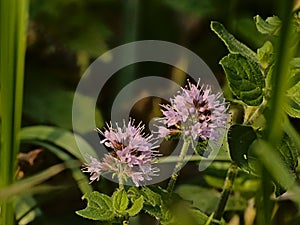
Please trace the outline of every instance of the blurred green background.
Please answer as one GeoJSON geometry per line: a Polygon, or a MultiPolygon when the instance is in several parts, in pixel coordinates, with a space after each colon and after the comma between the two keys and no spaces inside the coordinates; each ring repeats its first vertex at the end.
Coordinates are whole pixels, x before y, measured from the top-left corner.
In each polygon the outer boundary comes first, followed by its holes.
{"type": "MultiPolygon", "coordinates": [[[[56,0],[46,1],[30,0],[30,19],[28,28],[24,94],[24,101],[22,125],[47,124],[55,125],[71,130],[71,109],[73,93],[81,76],[90,63],[103,53],[122,44],[138,40],[154,39],[173,42],[188,48],[201,57],[209,66],[223,85],[224,78],[221,68],[218,64],[219,60],[226,54],[226,47],[221,43],[209,28],[210,20],[217,20],[224,24],[227,28],[241,40],[254,49],[261,46],[264,40],[260,39],[252,18],[259,13],[263,18],[276,14],[276,6],[273,1],[242,1],[202,0],[146,1],[132,0],[128,1],[96,0],[83,1],[79,0],[56,0]]],[[[157,75],[173,77],[179,83],[183,81],[185,75],[178,73],[168,66],[157,63],[139,63],[134,70],[129,67],[123,69],[127,76],[120,76],[116,75],[111,78],[99,97],[99,111],[97,117],[100,125],[109,118],[112,101],[119,90],[131,81],[141,76],[157,75]]],[[[87,100],[83,95],[83,105],[82,110],[86,110],[87,100]]]]}

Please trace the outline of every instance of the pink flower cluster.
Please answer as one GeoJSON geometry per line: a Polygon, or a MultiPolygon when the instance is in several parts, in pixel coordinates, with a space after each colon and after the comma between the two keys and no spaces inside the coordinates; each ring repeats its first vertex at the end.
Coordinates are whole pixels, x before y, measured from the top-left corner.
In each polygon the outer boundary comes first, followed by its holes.
{"type": "Polygon", "coordinates": [[[196,142],[199,138],[204,141],[205,140],[209,140],[213,141],[217,140],[220,136],[217,128],[225,127],[227,119],[226,109],[227,110],[226,105],[220,94],[213,94],[209,85],[199,87],[199,81],[197,85],[188,82],[188,85],[180,91],[179,91],[177,95],[170,99],[170,105],[162,105],[162,113],[165,116],[157,120],[164,125],[158,127],[158,136],[162,138],[167,137],[165,136],[181,133],[186,138],[190,137],[196,142]]]}
{"type": "Polygon", "coordinates": [[[105,156],[100,163],[96,158],[90,156],[90,163],[82,170],[91,174],[90,181],[99,180],[101,174],[108,173],[112,173],[112,176],[116,176],[124,182],[124,181],[128,182],[129,177],[135,185],[139,186],[146,180],[152,180],[151,176],[156,176],[159,169],[153,166],[153,160],[157,153],[158,152],[153,150],[154,147],[151,135],[146,137],[143,133],[144,126],[140,124],[135,128],[132,124],[132,120],[126,125],[124,121],[123,127],[119,127],[117,123],[115,130],[111,124],[106,126],[108,127],[104,132],[100,130],[98,131],[105,137],[101,142],[113,150],[105,155],[105,156]]]}

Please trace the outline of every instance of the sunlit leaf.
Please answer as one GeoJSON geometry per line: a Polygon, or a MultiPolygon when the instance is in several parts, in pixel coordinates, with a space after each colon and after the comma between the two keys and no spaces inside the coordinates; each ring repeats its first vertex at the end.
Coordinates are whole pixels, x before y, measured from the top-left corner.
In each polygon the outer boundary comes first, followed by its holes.
{"type": "Polygon", "coordinates": [[[225,44],[227,47],[230,53],[237,54],[239,54],[243,56],[248,59],[250,59],[255,62],[257,61],[256,55],[254,51],[253,51],[248,47],[244,44],[237,40],[233,35],[229,33],[226,29],[221,23],[214,21],[212,22],[211,23],[211,28],[225,44]]]}
{"type": "Polygon", "coordinates": [[[274,35],[278,35],[281,25],[281,21],[277,16],[269,17],[265,20],[263,19],[258,15],[254,17],[254,18],[258,31],[262,33],[263,34],[274,35]]]}
{"type": "Polygon", "coordinates": [[[232,91],[237,97],[248,105],[252,106],[256,106],[262,103],[263,99],[263,89],[265,86],[265,82],[264,77],[257,63],[246,58],[239,54],[230,54],[224,57],[220,62],[226,74],[227,80],[228,78],[229,85],[232,91]]]}
{"type": "Polygon", "coordinates": [[[263,46],[257,50],[257,57],[261,66],[265,69],[271,65],[274,59],[274,52],[272,43],[270,41],[266,41],[263,46]]]}
{"type": "Polygon", "coordinates": [[[296,68],[300,68],[300,57],[296,57],[298,58],[294,58],[291,62],[292,67],[296,68]]]}
{"type": "Polygon", "coordinates": [[[113,208],[114,210],[122,215],[124,215],[126,210],[129,203],[129,200],[126,191],[123,189],[119,189],[115,191],[112,196],[112,200],[113,208]]]}
{"type": "Polygon", "coordinates": [[[287,98],[285,102],[284,107],[285,110],[291,117],[300,118],[300,70],[298,69],[299,70],[295,70],[295,74],[291,78],[292,82],[294,83],[292,87],[291,87],[287,90],[286,95],[287,98]]]}
{"type": "Polygon", "coordinates": [[[104,194],[95,191],[85,194],[82,198],[87,200],[88,201],[87,206],[86,208],[82,210],[76,211],[77,214],[85,218],[91,219],[94,220],[100,220],[102,221],[109,220],[113,219],[115,215],[114,214],[112,206],[112,201],[110,197],[104,194]]]}
{"type": "Polygon", "coordinates": [[[128,215],[131,216],[131,217],[136,215],[142,210],[143,206],[144,200],[143,196],[140,196],[139,198],[134,201],[132,206],[127,210],[128,215]]]}

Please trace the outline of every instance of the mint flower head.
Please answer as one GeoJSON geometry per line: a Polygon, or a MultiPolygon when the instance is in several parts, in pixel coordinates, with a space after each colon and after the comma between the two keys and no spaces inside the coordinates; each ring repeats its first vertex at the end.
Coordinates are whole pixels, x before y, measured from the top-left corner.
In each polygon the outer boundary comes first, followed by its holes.
{"type": "Polygon", "coordinates": [[[223,98],[221,98],[221,93],[216,94],[212,93],[211,88],[209,85],[199,87],[200,79],[196,86],[188,81],[188,85],[181,89],[174,97],[170,99],[170,104],[161,106],[162,108],[163,117],[158,119],[159,122],[163,124],[163,126],[157,125],[158,129],[158,137],[162,138],[175,136],[181,134],[185,138],[191,138],[195,141],[201,140],[204,141],[216,141],[221,135],[217,128],[224,128],[227,120],[227,113],[226,115],[227,108],[223,98]]]}
{"type": "Polygon", "coordinates": [[[122,127],[119,127],[116,122],[116,128],[113,128],[112,124],[108,125],[104,131],[98,130],[105,138],[100,142],[112,150],[104,156],[101,162],[90,155],[90,163],[82,170],[85,172],[90,173],[90,181],[99,180],[101,175],[107,174],[111,174],[112,178],[117,177],[120,184],[131,181],[137,186],[141,186],[146,180],[152,180],[151,176],[158,176],[159,169],[153,166],[153,161],[158,154],[158,152],[153,150],[155,148],[151,134],[147,136],[143,133],[144,127],[140,124],[136,127],[131,124],[135,121],[129,121],[128,125],[124,122],[122,127]]]}

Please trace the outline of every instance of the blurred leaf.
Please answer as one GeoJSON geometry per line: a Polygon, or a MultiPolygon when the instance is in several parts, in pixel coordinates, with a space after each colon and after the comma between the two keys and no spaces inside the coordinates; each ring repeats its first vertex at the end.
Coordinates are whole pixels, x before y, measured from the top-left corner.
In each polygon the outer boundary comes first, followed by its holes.
{"type": "Polygon", "coordinates": [[[286,133],[292,140],[298,152],[298,155],[300,152],[300,135],[295,128],[291,123],[289,120],[290,119],[286,116],[285,115],[283,126],[283,128],[286,133]]]}
{"type": "Polygon", "coordinates": [[[251,126],[238,125],[234,125],[232,126],[231,126],[228,132],[228,140],[231,158],[240,167],[248,170],[249,169],[248,160],[248,152],[249,148],[252,143],[257,137],[256,133],[255,132],[251,126]]]}
{"type": "Polygon", "coordinates": [[[98,57],[108,49],[107,45],[104,39],[106,39],[109,35],[110,37],[110,32],[107,27],[103,24],[101,24],[99,20],[97,23],[93,22],[89,22],[89,26],[85,26],[85,28],[83,22],[81,25],[81,32],[78,32],[78,35],[74,36],[72,31],[68,34],[66,35],[65,40],[67,41],[67,45],[69,46],[71,50],[76,51],[86,51],[90,56],[94,57],[98,57]]]}
{"type": "Polygon", "coordinates": [[[129,203],[129,199],[128,199],[126,191],[123,189],[119,189],[115,191],[112,196],[112,201],[113,209],[119,214],[123,216],[125,215],[125,210],[126,210],[129,203]]]}
{"type": "Polygon", "coordinates": [[[127,210],[128,215],[131,217],[135,216],[136,215],[142,210],[143,206],[144,200],[143,196],[140,196],[139,198],[134,201],[132,206],[127,210]]]}
{"type": "Polygon", "coordinates": [[[254,17],[254,20],[256,24],[256,26],[259,32],[260,32],[263,34],[274,35],[278,35],[281,25],[281,21],[277,16],[269,17],[265,20],[264,20],[258,15],[254,17]]]}
{"type": "MultiPolygon", "coordinates": [[[[215,163],[210,165],[206,170],[206,172],[204,176],[205,181],[212,187],[216,188],[217,189],[222,189],[224,185],[224,181],[229,165],[229,163],[224,163],[218,162],[220,163],[215,163]]],[[[259,181],[258,177],[248,173],[242,170],[240,170],[236,178],[233,186],[233,190],[239,192],[243,192],[252,193],[256,191],[258,189],[259,185],[259,181]]]]}
{"type": "Polygon", "coordinates": [[[294,81],[289,81],[295,83],[294,85],[287,90],[286,94],[287,98],[284,104],[284,108],[285,110],[291,117],[300,118],[300,71],[298,68],[297,70],[293,70],[294,73],[291,78],[294,81]]]}
{"type": "Polygon", "coordinates": [[[253,51],[248,47],[236,39],[233,35],[229,33],[221,23],[214,21],[212,21],[211,24],[211,28],[225,44],[227,47],[230,53],[237,54],[239,54],[243,56],[248,59],[250,59],[254,62],[257,62],[257,60],[255,52],[253,51]]]}
{"type": "Polygon", "coordinates": [[[79,159],[83,160],[84,158],[77,146],[74,136],[77,136],[77,141],[80,141],[80,146],[84,146],[84,150],[86,154],[93,156],[97,155],[96,154],[93,148],[82,138],[76,134],[72,134],[72,133],[66,130],[60,128],[47,126],[33,126],[31,127],[26,127],[21,130],[21,137],[22,141],[44,141],[50,143],[59,147],[67,151],[74,156],[79,159]]]}
{"type": "MultiPolygon", "coordinates": [[[[7,199],[11,198],[11,197],[25,193],[30,193],[35,185],[37,185],[52,177],[66,169],[66,166],[63,164],[57,164],[41,172],[40,173],[19,181],[18,182],[0,190],[0,202],[7,199]]],[[[69,167],[72,166],[74,167],[74,165],[71,165],[71,162],[69,162],[69,167]]],[[[75,166],[78,166],[77,162],[75,166]]]]}
{"type": "Polygon", "coordinates": [[[87,200],[88,201],[87,206],[86,208],[82,210],[76,211],[77,214],[85,218],[91,219],[94,220],[102,220],[100,221],[110,220],[114,218],[113,205],[112,201],[110,197],[104,194],[94,191],[95,192],[86,193],[82,198],[87,200]]]}
{"type": "Polygon", "coordinates": [[[300,57],[296,58],[293,58],[293,60],[291,62],[292,67],[296,69],[296,68],[300,68],[300,57]]]}
{"type": "MultiPolygon", "coordinates": [[[[171,212],[173,216],[174,214],[174,217],[171,222],[167,221],[164,223],[162,224],[170,225],[174,225],[178,224],[187,225],[193,224],[198,225],[202,225],[206,224],[207,220],[210,218],[199,210],[189,208],[184,202],[180,202],[180,201],[171,206],[171,212]]],[[[211,225],[213,224],[215,223],[211,223],[211,225]]]]}
{"type": "Polygon", "coordinates": [[[259,32],[257,30],[255,23],[253,22],[253,18],[251,18],[247,15],[240,15],[232,22],[232,28],[234,29],[236,36],[237,36],[246,43],[254,49],[255,49],[263,45],[266,40],[265,36],[259,32]]]}
{"type": "Polygon", "coordinates": [[[278,147],[278,149],[282,156],[282,158],[287,167],[293,172],[295,173],[296,169],[296,168],[298,165],[298,159],[299,153],[292,139],[285,133],[280,144],[278,147]]]}
{"type": "Polygon", "coordinates": [[[31,18],[37,23],[47,27],[47,35],[51,37],[57,41],[62,43],[74,51],[87,51],[91,56],[96,57],[108,49],[107,48],[105,41],[111,34],[110,30],[108,28],[102,21],[102,13],[99,13],[99,7],[101,11],[99,3],[90,1],[72,0],[62,1],[54,0],[43,3],[39,1],[33,0],[31,2],[31,18]],[[64,19],[67,14],[68,19],[64,19]]]}
{"type": "Polygon", "coordinates": [[[266,41],[262,47],[257,50],[257,57],[261,66],[265,69],[269,67],[272,63],[274,59],[274,52],[272,43],[270,41],[266,41]]]}
{"type": "Polygon", "coordinates": [[[261,139],[256,139],[253,143],[250,150],[254,153],[268,171],[272,176],[275,181],[279,183],[282,187],[286,189],[292,187],[295,181],[294,176],[286,165],[286,164],[282,159],[280,155],[281,154],[277,152],[274,147],[265,141],[261,139]]]}
{"type": "MultiPolygon", "coordinates": [[[[23,111],[29,118],[34,120],[38,123],[44,124],[49,123],[62,127],[66,129],[72,129],[72,108],[74,92],[64,90],[57,81],[52,80],[49,78],[44,81],[38,81],[42,78],[34,76],[26,82],[24,105],[23,111]],[[39,86],[37,89],[36,83],[39,82],[39,86]]],[[[76,126],[79,128],[77,132],[84,133],[89,132],[95,129],[97,127],[87,127],[87,123],[84,122],[87,120],[85,111],[91,108],[93,101],[89,96],[85,96],[77,93],[77,97],[80,102],[81,107],[79,109],[80,111],[76,113],[82,116],[82,119],[78,122],[82,121],[80,125],[76,126]]],[[[100,126],[104,125],[101,113],[96,107],[95,112],[95,119],[98,124],[94,126],[100,126]]]]}
{"type": "Polygon", "coordinates": [[[262,103],[263,97],[263,89],[265,86],[265,81],[263,76],[257,63],[238,54],[230,54],[224,57],[220,62],[226,74],[227,80],[228,78],[229,85],[233,93],[241,100],[247,104],[252,106],[256,106],[262,103]]]}
{"type": "Polygon", "coordinates": [[[181,185],[176,189],[176,193],[178,193],[182,198],[193,202],[193,206],[208,214],[210,214],[215,211],[217,205],[219,200],[219,194],[216,190],[209,188],[205,188],[198,186],[185,184],[187,185],[181,185]]]}
{"type": "MultiPolygon", "coordinates": [[[[28,20],[28,11],[29,1],[25,0],[20,1],[14,0],[8,1],[0,1],[0,69],[1,97],[0,101],[2,106],[1,109],[1,124],[0,131],[1,135],[0,146],[0,157],[1,161],[0,166],[0,188],[6,188],[15,182],[16,168],[16,158],[19,151],[20,141],[19,135],[22,117],[23,93],[24,72],[26,45],[26,39],[28,20]]],[[[0,217],[1,224],[9,225],[14,224],[15,217],[14,212],[14,208],[12,202],[8,201],[9,202],[2,202],[0,205],[1,210],[0,217]]]]}
{"type": "Polygon", "coordinates": [[[42,215],[42,211],[37,207],[37,203],[33,197],[29,195],[26,195],[22,196],[18,196],[16,199],[15,206],[16,220],[17,220],[19,225],[24,225],[28,224],[38,217],[42,215]]]}
{"type": "Polygon", "coordinates": [[[178,0],[167,0],[166,2],[169,6],[174,8],[183,12],[191,13],[191,14],[199,16],[204,17],[211,15],[214,15],[218,10],[220,11],[222,10],[220,6],[220,8],[218,8],[216,3],[220,2],[220,0],[188,0],[184,1],[178,0]]]}
{"type": "MultiPolygon", "coordinates": [[[[214,212],[218,203],[220,197],[220,193],[214,189],[201,187],[200,186],[185,184],[186,185],[181,185],[176,189],[176,193],[178,193],[182,198],[190,201],[193,202],[193,207],[195,207],[199,209],[207,214],[210,214],[214,212]]],[[[226,205],[226,211],[230,210],[231,211],[237,211],[239,210],[241,211],[247,208],[247,200],[245,199],[241,196],[231,196],[228,201],[226,205]]],[[[223,182],[224,184],[224,180],[223,178],[223,182]]]]}
{"type": "MultiPolygon", "coordinates": [[[[281,155],[281,158],[286,166],[290,172],[290,173],[295,175],[297,166],[298,166],[298,158],[299,154],[293,141],[285,132],[284,135],[280,144],[277,148],[279,151],[281,155]]],[[[284,187],[282,187],[279,183],[275,182],[275,192],[276,196],[278,196],[282,194],[286,191],[284,187]]]]}
{"type": "MultiPolygon", "coordinates": [[[[72,167],[70,168],[72,175],[73,179],[76,181],[79,188],[83,194],[92,191],[92,188],[89,182],[89,180],[82,172],[79,167],[72,167]]],[[[40,146],[50,151],[56,155],[56,156],[62,160],[67,164],[68,164],[68,162],[72,161],[72,157],[68,154],[63,151],[58,147],[54,145],[52,145],[46,142],[40,141],[30,141],[31,144],[40,146]]]]}

